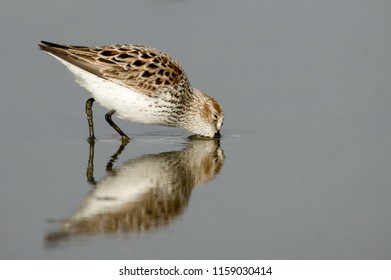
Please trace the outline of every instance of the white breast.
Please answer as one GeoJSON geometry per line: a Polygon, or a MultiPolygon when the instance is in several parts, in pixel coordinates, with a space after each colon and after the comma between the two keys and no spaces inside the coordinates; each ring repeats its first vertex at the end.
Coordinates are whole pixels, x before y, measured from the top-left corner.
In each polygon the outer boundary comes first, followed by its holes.
{"type": "Polygon", "coordinates": [[[168,105],[166,101],[156,98],[152,98],[142,93],[103,78],[97,76],[74,65],[62,59],[52,55],[67,67],[75,77],[78,83],[92,94],[93,98],[103,107],[109,110],[114,109],[119,118],[135,122],[150,124],[164,124],[164,115],[159,107],[168,105]]]}

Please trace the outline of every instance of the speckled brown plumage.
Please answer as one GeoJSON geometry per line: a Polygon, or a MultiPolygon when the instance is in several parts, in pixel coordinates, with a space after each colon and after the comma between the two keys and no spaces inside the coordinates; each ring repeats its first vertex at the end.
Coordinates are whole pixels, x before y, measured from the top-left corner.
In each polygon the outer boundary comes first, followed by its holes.
{"type": "Polygon", "coordinates": [[[162,51],[150,47],[139,45],[120,44],[90,47],[56,44],[43,41],[38,46],[44,51],[59,59],[76,76],[78,83],[92,93],[93,98],[88,101],[86,106],[88,119],[90,127],[90,139],[94,138],[92,123],[92,103],[95,99],[102,106],[110,110],[105,119],[123,138],[128,139],[127,135],[116,125],[112,122],[111,117],[114,113],[120,118],[136,122],[148,124],[157,124],[178,127],[202,136],[211,137],[218,135],[223,122],[224,115],[221,107],[214,98],[199,90],[192,88],[186,74],[177,61],[162,51]]]}
{"type": "Polygon", "coordinates": [[[107,46],[85,47],[78,46],[62,45],[44,42],[49,45],[40,45],[41,49],[51,53],[81,68],[98,76],[115,81],[120,84],[143,92],[152,97],[164,92],[170,91],[177,95],[185,94],[190,91],[191,87],[185,73],[178,63],[170,56],[154,48],[138,45],[132,45],[120,44],[107,46]],[[179,88],[182,94],[177,94],[179,88]]]}

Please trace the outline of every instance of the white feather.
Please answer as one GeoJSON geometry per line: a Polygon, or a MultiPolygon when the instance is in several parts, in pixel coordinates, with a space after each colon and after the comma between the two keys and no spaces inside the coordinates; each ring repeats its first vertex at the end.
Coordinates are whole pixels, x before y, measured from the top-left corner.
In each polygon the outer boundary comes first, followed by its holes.
{"type": "Polygon", "coordinates": [[[117,117],[130,121],[148,124],[164,124],[164,116],[156,106],[163,106],[167,104],[163,99],[152,98],[142,93],[116,83],[93,74],[78,67],[52,54],[51,54],[69,69],[75,77],[77,82],[88,91],[92,94],[93,98],[103,107],[109,110],[115,109],[117,117]]]}

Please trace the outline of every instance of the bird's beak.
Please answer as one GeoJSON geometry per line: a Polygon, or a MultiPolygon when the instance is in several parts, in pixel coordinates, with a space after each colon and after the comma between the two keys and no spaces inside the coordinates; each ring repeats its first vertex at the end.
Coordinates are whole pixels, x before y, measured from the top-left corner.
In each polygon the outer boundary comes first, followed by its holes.
{"type": "Polygon", "coordinates": [[[220,130],[216,132],[214,136],[215,139],[217,139],[221,138],[220,130]]]}

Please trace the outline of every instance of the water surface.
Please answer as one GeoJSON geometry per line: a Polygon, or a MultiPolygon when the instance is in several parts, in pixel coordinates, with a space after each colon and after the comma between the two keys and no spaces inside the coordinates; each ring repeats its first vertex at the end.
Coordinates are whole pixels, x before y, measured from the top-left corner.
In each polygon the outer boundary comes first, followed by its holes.
{"type": "Polygon", "coordinates": [[[0,154],[0,258],[5,259],[389,259],[391,250],[389,239],[391,232],[391,172],[391,128],[391,21],[389,15],[391,4],[387,1],[215,1],[130,1],[126,2],[80,1],[57,2],[39,0],[35,1],[6,1],[0,12],[1,55],[0,74],[0,154]],[[120,43],[146,44],[162,49],[178,60],[186,71],[193,86],[208,92],[222,104],[226,116],[220,141],[191,141],[187,133],[178,129],[141,125],[115,120],[133,140],[125,147],[121,147],[120,139],[104,119],[105,109],[94,107],[97,141],[93,148],[87,143],[88,129],[83,105],[89,95],[74,82],[68,70],[36,47],[39,40],[85,45],[120,43]]]}

